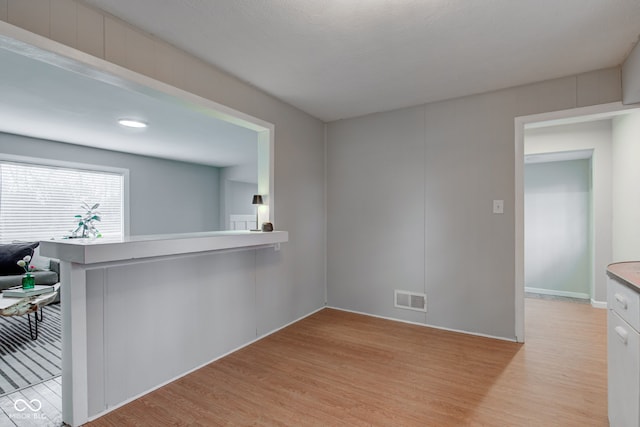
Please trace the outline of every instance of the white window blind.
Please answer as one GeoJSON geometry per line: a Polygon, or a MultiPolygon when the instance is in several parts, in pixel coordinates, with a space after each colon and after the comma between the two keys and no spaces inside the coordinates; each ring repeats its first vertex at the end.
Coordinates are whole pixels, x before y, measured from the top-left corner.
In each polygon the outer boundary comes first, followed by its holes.
{"type": "Polygon", "coordinates": [[[75,215],[86,213],[81,207],[83,201],[91,206],[96,203],[100,203],[98,210],[101,214],[101,221],[96,224],[98,230],[104,236],[119,237],[123,235],[123,196],[124,180],[122,174],[33,164],[0,161],[0,242],[44,240],[69,236],[78,224],[75,215]]]}

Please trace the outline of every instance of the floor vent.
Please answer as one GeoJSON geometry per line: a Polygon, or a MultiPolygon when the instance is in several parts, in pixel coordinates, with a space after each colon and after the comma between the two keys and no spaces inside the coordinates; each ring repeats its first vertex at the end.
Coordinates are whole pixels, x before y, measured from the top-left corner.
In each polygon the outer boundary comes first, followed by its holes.
{"type": "Polygon", "coordinates": [[[427,310],[427,305],[426,294],[400,290],[394,290],[394,307],[399,308],[413,310],[417,311],[426,312],[427,310]]]}

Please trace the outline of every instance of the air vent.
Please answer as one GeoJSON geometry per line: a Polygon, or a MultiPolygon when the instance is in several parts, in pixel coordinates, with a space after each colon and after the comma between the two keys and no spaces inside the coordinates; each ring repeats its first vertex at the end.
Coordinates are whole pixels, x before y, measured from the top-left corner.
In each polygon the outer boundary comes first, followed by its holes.
{"type": "Polygon", "coordinates": [[[426,312],[427,310],[426,298],[426,294],[400,290],[394,290],[394,307],[399,308],[413,310],[417,311],[426,312]]]}

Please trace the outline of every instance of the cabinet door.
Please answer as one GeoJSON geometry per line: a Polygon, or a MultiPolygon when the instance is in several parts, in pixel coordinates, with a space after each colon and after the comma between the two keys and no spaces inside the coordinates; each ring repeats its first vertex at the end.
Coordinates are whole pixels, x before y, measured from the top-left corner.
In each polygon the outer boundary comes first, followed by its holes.
{"type": "Polygon", "coordinates": [[[640,295],[629,287],[612,278],[608,278],[607,295],[608,308],[613,310],[624,320],[633,327],[636,331],[640,331],[640,295]]]}
{"type": "Polygon", "coordinates": [[[640,426],[640,335],[612,310],[608,310],[608,386],[609,419],[611,427],[619,427],[640,426]]]}

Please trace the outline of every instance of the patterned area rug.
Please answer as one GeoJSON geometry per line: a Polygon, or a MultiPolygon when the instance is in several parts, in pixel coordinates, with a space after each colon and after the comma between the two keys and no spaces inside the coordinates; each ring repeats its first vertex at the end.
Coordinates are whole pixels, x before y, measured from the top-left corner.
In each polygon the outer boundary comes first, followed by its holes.
{"type": "MultiPolygon", "coordinates": [[[[43,307],[43,320],[38,326],[38,340],[31,340],[30,336],[27,316],[0,317],[0,396],[50,379],[61,374],[61,353],[62,349],[60,304],[53,304],[43,307]]],[[[32,324],[35,318],[31,314],[32,324]]]]}

